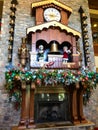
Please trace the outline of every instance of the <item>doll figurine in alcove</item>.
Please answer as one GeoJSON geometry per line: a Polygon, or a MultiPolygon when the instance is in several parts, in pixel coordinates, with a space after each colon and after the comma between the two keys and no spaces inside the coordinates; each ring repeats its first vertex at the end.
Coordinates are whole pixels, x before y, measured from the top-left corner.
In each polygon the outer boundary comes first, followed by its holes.
{"type": "Polygon", "coordinates": [[[69,46],[64,46],[63,49],[63,63],[67,63],[69,60],[69,55],[71,54],[71,50],[67,47],[69,46]]]}
{"type": "Polygon", "coordinates": [[[39,45],[38,50],[38,61],[40,62],[44,61],[44,47],[41,43],[41,45],[39,45]]]}

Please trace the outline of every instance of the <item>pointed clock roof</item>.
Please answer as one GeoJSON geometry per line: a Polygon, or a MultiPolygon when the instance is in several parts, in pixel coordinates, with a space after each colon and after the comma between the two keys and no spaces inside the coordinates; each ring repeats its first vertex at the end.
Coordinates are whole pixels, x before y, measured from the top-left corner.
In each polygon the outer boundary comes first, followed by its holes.
{"type": "Polygon", "coordinates": [[[72,9],[64,4],[56,0],[42,0],[44,1],[34,2],[32,4],[32,9],[34,9],[41,6],[45,6],[51,4],[53,4],[59,7],[60,7],[69,13],[69,15],[72,13],[72,9]]]}
{"type": "Polygon", "coordinates": [[[27,34],[31,33],[30,32],[34,33],[39,30],[41,31],[46,28],[49,29],[47,28],[54,27],[58,27],[62,30],[68,32],[66,33],[70,33],[74,36],[81,37],[81,36],[80,32],[77,31],[71,28],[56,21],[52,21],[50,22],[49,22],[42,24],[31,27],[27,28],[27,34]]]}

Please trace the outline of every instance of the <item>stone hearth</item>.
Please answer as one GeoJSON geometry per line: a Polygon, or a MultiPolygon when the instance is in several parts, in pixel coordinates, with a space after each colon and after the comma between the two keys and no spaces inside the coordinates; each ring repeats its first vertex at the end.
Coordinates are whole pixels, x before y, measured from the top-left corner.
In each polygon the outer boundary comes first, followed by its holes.
{"type": "MultiPolygon", "coordinates": [[[[64,125],[62,122],[63,125],[61,126],[60,124],[60,127],[58,122],[57,126],[54,126],[53,123],[49,123],[48,125],[48,122],[46,127],[46,122],[44,126],[44,122],[42,125],[42,123],[37,125],[37,127],[35,128],[29,129],[25,129],[26,130],[94,130],[95,124],[92,122],[88,121],[88,122],[84,124],[80,124],[72,126],[67,126],[69,125],[65,126],[64,125]]],[[[13,129],[11,130],[18,130],[20,129],[16,126],[11,128],[13,129]]],[[[24,130],[24,129],[23,129],[23,130],[24,130]]]]}
{"type": "MultiPolygon", "coordinates": [[[[53,123],[49,124],[49,125],[47,124],[48,127],[45,126],[45,129],[43,124],[43,128],[42,129],[40,125],[36,126],[41,128],[37,128],[34,130],[94,130],[94,123],[93,123],[89,121],[87,122],[89,123],[79,125],[69,126],[68,125],[66,126],[62,123],[64,125],[60,126],[58,126],[62,124],[61,123],[59,124],[58,122],[57,126],[53,126],[53,123]],[[50,125],[50,127],[48,126],[50,125]]],[[[34,129],[29,129],[32,130],[34,129]]],[[[27,130],[28,130],[28,129],[27,128],[27,130]]]]}

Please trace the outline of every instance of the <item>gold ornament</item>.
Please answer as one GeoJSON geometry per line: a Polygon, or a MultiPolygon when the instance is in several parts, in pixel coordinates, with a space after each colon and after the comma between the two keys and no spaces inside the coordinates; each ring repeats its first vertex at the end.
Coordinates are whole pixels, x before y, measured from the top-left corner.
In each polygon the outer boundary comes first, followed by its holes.
{"type": "Polygon", "coordinates": [[[12,28],[11,27],[9,33],[12,33],[10,34],[14,33],[14,29],[12,28]]]}
{"type": "Polygon", "coordinates": [[[10,17],[15,17],[15,13],[13,12],[11,12],[10,17]]]}
{"type": "Polygon", "coordinates": [[[13,19],[11,20],[10,21],[10,25],[15,25],[15,21],[13,19]]]}
{"type": "Polygon", "coordinates": [[[13,37],[11,36],[10,35],[9,41],[12,42],[13,41],[13,37]]]}
{"type": "Polygon", "coordinates": [[[18,75],[17,74],[14,78],[16,79],[14,80],[20,80],[20,76],[18,75]]]}
{"type": "Polygon", "coordinates": [[[9,51],[12,50],[12,45],[9,45],[8,49],[9,51]]]}

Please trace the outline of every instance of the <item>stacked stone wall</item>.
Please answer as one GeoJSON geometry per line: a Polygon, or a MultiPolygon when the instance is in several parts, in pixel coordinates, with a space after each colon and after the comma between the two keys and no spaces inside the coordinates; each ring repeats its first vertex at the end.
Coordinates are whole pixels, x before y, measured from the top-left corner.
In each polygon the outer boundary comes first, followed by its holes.
{"type": "MultiPolygon", "coordinates": [[[[9,41],[8,43],[9,35],[9,27],[10,29],[9,23],[10,19],[10,15],[11,9],[10,11],[11,4],[11,0],[4,0],[3,10],[2,25],[0,37],[0,126],[13,126],[18,124],[20,116],[20,110],[18,111],[16,111],[8,101],[8,95],[5,89],[5,75],[6,67],[8,64],[8,49],[9,41]]],[[[17,11],[16,10],[15,29],[14,37],[13,56],[13,65],[17,66],[19,62],[18,55],[18,48],[20,47],[21,43],[21,38],[26,36],[26,28],[33,26],[34,26],[35,22],[34,23],[35,18],[31,16],[31,3],[32,3],[39,0],[18,0],[17,11]]],[[[90,56],[92,60],[91,63],[91,67],[94,68],[94,56],[92,40],[91,33],[91,28],[89,12],[88,4],[87,0],[58,0],[69,6],[73,9],[73,11],[69,19],[69,26],[80,32],[81,32],[80,13],[79,15],[78,9],[79,11],[80,6],[82,6],[88,18],[87,20],[88,26],[87,26],[89,38],[90,50],[90,56]]],[[[97,90],[96,93],[94,93],[89,104],[85,107],[84,106],[84,111],[88,119],[92,120],[93,121],[98,125],[98,111],[97,94],[97,90]]],[[[82,43],[82,39],[79,40],[80,44],[81,50],[83,49],[82,43]]]]}

